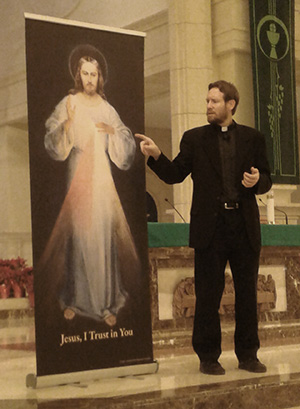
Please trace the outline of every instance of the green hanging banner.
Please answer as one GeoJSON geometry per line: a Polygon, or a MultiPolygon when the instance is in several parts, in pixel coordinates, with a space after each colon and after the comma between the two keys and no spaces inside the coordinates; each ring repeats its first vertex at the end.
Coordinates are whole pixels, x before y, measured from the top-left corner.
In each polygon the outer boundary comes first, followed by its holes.
{"type": "Polygon", "coordinates": [[[267,146],[272,173],[273,182],[285,184],[299,184],[299,168],[295,86],[295,76],[294,69],[295,65],[294,50],[294,0],[250,0],[250,20],[254,89],[256,128],[263,132],[266,138],[267,146]]]}

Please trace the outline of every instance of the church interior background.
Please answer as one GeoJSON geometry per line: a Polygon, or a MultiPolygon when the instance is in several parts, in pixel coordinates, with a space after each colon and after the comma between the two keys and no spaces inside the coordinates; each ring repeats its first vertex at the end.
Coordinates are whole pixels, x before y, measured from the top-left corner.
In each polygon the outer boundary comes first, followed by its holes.
{"type": "MultiPolygon", "coordinates": [[[[151,303],[154,357],[159,361],[159,371],[155,374],[129,378],[108,379],[77,385],[68,385],[42,390],[29,390],[25,384],[26,373],[34,370],[34,314],[28,297],[0,299],[0,354],[2,362],[0,408],[63,408],[100,407],[129,408],[146,406],[150,408],[210,408],[242,407],[249,408],[300,408],[300,319],[300,234],[296,226],[300,224],[300,185],[274,184],[273,189],[275,200],[275,224],[284,226],[287,214],[293,238],[283,235],[277,242],[272,236],[263,247],[261,257],[259,309],[260,321],[261,359],[268,367],[268,373],[254,377],[250,374],[241,374],[237,369],[232,351],[233,317],[229,270],[227,292],[224,297],[221,309],[223,336],[224,362],[231,369],[221,381],[199,373],[197,360],[190,349],[194,298],[191,284],[193,273],[193,252],[185,245],[167,245],[149,247],[151,303]]],[[[208,83],[216,79],[223,79],[233,82],[240,91],[241,100],[235,121],[251,126],[255,125],[248,0],[39,0],[0,0],[1,63],[0,68],[0,179],[1,183],[0,218],[0,259],[24,258],[28,266],[32,265],[30,194],[25,53],[25,12],[108,26],[145,32],[145,133],[153,138],[169,157],[176,155],[181,137],[185,129],[206,124],[205,103],[208,83]]],[[[150,170],[146,168],[146,187],[152,222],[182,224],[182,220],[170,202],[188,222],[191,196],[191,179],[178,186],[165,185],[150,170]]],[[[295,0],[295,68],[297,112],[299,118],[300,100],[300,0],[295,0]]],[[[264,195],[258,201],[262,224],[267,224],[266,202],[268,198],[264,195]]]]}

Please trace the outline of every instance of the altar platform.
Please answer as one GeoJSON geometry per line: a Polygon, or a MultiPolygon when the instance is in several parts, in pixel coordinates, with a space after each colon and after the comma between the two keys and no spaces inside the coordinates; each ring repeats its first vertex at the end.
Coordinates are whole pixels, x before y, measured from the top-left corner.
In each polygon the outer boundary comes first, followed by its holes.
{"type": "Polygon", "coordinates": [[[193,273],[193,250],[188,247],[188,225],[148,224],[151,301],[154,359],[159,363],[158,373],[135,376],[97,380],[38,389],[26,388],[26,375],[35,372],[35,354],[34,321],[32,310],[2,310],[0,316],[0,352],[1,366],[0,383],[1,387],[0,400],[0,409],[99,409],[134,409],[139,408],[158,409],[255,409],[300,409],[300,226],[274,226],[262,225],[262,235],[263,245],[261,257],[261,264],[267,273],[271,272],[274,276],[277,286],[279,303],[276,311],[268,311],[260,314],[259,332],[261,343],[259,357],[269,370],[264,374],[252,374],[238,369],[233,349],[234,322],[231,315],[222,316],[222,345],[223,351],[220,361],[226,370],[225,376],[214,376],[204,375],[199,372],[199,362],[191,347],[191,338],[193,318],[184,316],[175,318],[167,315],[165,309],[170,298],[165,289],[163,277],[170,285],[170,278],[176,275],[193,273]]]}
{"type": "Polygon", "coordinates": [[[204,375],[199,372],[199,361],[190,348],[171,350],[154,350],[155,359],[159,362],[159,369],[156,374],[91,381],[39,389],[28,389],[25,384],[26,375],[35,370],[34,329],[32,318],[7,322],[2,321],[0,332],[0,351],[1,367],[0,382],[1,386],[0,401],[0,409],[132,409],[136,408],[161,409],[230,409],[283,409],[300,408],[300,344],[278,346],[262,347],[258,356],[268,367],[267,373],[256,375],[237,369],[237,362],[232,350],[223,351],[220,361],[226,370],[225,376],[214,376],[204,375]]]}

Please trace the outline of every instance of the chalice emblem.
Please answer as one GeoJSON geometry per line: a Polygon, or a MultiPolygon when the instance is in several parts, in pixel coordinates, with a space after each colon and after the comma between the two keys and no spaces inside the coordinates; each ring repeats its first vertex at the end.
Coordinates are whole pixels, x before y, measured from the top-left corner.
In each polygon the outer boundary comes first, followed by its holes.
{"type": "Polygon", "coordinates": [[[276,31],[276,25],[273,23],[272,22],[269,26],[269,30],[267,32],[267,37],[271,45],[270,58],[277,60],[278,58],[276,50],[276,46],[278,43],[280,38],[280,34],[276,31]]]}

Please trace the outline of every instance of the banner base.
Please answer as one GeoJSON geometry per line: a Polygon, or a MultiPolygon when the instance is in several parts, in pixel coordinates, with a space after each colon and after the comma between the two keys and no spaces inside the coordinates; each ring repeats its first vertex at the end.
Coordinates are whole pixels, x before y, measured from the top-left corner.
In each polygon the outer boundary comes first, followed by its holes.
{"type": "Polygon", "coordinates": [[[140,375],[152,374],[157,372],[159,365],[157,361],[152,362],[154,363],[111,368],[108,368],[96,370],[75,372],[59,374],[39,376],[32,374],[28,374],[26,377],[26,387],[35,389],[53,386],[59,386],[67,384],[99,380],[101,379],[122,377],[140,375]]]}

